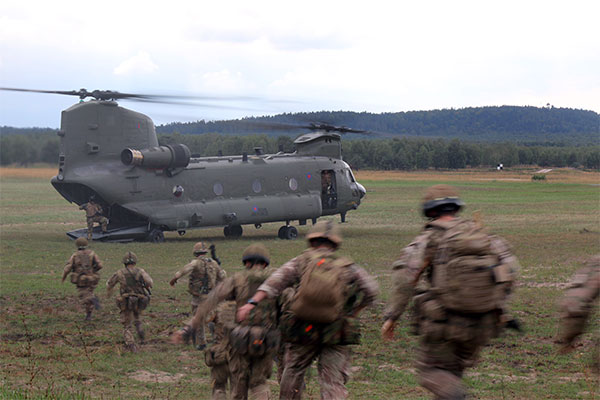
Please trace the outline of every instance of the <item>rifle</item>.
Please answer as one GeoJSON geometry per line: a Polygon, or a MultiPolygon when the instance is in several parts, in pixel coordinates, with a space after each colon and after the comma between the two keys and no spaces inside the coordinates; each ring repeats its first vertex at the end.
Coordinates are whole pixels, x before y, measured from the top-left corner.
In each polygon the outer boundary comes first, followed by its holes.
{"type": "Polygon", "coordinates": [[[214,244],[212,244],[209,246],[211,257],[211,258],[217,262],[219,266],[220,264],[221,266],[221,262],[219,259],[216,254],[216,248],[214,244]]]}

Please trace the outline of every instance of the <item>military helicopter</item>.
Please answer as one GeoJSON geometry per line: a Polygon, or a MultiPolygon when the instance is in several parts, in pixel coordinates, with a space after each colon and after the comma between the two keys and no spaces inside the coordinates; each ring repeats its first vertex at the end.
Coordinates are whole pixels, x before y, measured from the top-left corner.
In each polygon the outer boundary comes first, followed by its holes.
{"type": "MultiPolygon", "coordinates": [[[[259,228],[265,223],[284,221],[277,235],[282,239],[296,239],[299,230],[290,223],[295,221],[304,226],[310,219],[314,225],[318,217],[339,214],[343,223],[348,211],[356,209],[365,195],[366,189],[357,182],[349,165],[341,159],[341,133],[361,131],[324,124],[309,124],[302,127],[311,130],[294,140],[296,151],[291,153],[264,154],[258,147],[254,153],[231,156],[194,157],[185,144],[159,146],[153,121],[146,115],[121,107],[116,100],[163,102],[162,96],[135,94],[95,90],[64,91],[0,88],[6,90],[71,95],[80,97],[80,102],[63,111],[61,119],[58,174],[51,179],[52,186],[68,201],[81,206],[93,197],[103,207],[103,215],[110,220],[106,234],[94,228],[93,240],[114,241],[140,240],[154,242],[164,242],[164,231],[177,231],[182,236],[188,229],[223,226],[224,237],[235,238],[242,236],[244,224],[259,228]]],[[[66,233],[73,239],[87,234],[85,228],[66,233]]],[[[172,101],[175,96],[167,96],[167,101],[172,101]]]]}

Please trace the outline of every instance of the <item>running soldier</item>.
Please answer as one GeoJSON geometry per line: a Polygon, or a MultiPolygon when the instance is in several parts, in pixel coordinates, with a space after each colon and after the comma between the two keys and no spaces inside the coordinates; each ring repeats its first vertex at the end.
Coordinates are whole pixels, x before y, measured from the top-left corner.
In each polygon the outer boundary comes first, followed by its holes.
{"type": "Polygon", "coordinates": [[[289,287],[296,288],[292,299],[284,305],[280,321],[280,328],[286,348],[284,367],[280,391],[280,399],[301,399],[305,372],[318,357],[318,376],[322,399],[343,399],[349,395],[345,386],[350,374],[350,345],[359,343],[360,335],[357,317],[360,311],[375,300],[378,290],[376,282],[362,269],[347,258],[338,255],[336,251],[343,241],[337,225],[332,221],[322,221],[314,225],[306,237],[310,248],[277,269],[258,289],[257,293],[242,307],[237,310],[238,321],[245,321],[257,307],[261,307],[264,301],[271,301],[289,287]]]}
{"type": "MultiPolygon", "coordinates": [[[[179,271],[177,271],[169,283],[173,287],[180,278],[188,274],[189,278],[188,291],[192,296],[191,304],[192,308],[192,315],[195,315],[197,309],[200,304],[205,301],[207,296],[219,283],[225,279],[226,275],[225,271],[220,267],[216,261],[207,256],[208,250],[204,242],[197,242],[193,248],[193,253],[196,258],[189,263],[179,271]]],[[[206,346],[205,331],[205,324],[203,321],[196,331],[196,336],[192,338],[198,350],[204,350],[206,346]]]]}
{"type": "Polygon", "coordinates": [[[120,294],[115,301],[120,311],[121,321],[123,325],[124,345],[125,350],[136,352],[138,348],[131,330],[133,323],[141,344],[144,344],[145,336],[140,318],[142,311],[148,306],[150,299],[150,289],[153,284],[153,280],[143,269],[136,266],[137,262],[137,257],[134,253],[129,251],[124,255],[123,260],[124,267],[117,271],[107,282],[107,297],[111,297],[114,286],[118,283],[120,286],[120,294]]]}
{"type": "MultiPolygon", "coordinates": [[[[232,399],[247,399],[249,394],[256,399],[270,399],[270,390],[266,382],[272,372],[273,358],[277,351],[280,340],[280,336],[277,330],[277,310],[275,300],[266,301],[254,310],[246,320],[238,325],[229,327],[229,368],[231,373],[232,387],[232,399]]],[[[226,279],[211,292],[206,300],[198,309],[194,317],[184,328],[173,335],[172,343],[182,343],[201,325],[206,315],[220,303],[226,300],[235,301],[238,308],[246,304],[259,286],[264,282],[271,272],[267,267],[270,262],[268,250],[261,244],[252,244],[246,248],[242,256],[242,261],[246,270],[237,273],[226,279]]]]}
{"type": "Polygon", "coordinates": [[[456,215],[464,205],[455,189],[447,185],[437,185],[427,189],[423,203],[423,213],[430,220],[421,234],[403,250],[402,257],[393,264],[393,290],[390,301],[384,316],[386,320],[382,327],[382,336],[386,339],[392,339],[396,322],[403,313],[410,300],[414,297],[416,329],[421,338],[417,366],[420,384],[433,393],[436,399],[462,399],[467,395],[461,381],[464,370],[474,364],[482,347],[493,337],[497,336],[504,325],[512,321],[505,312],[506,301],[511,291],[518,268],[518,263],[504,239],[487,234],[478,223],[460,218],[456,215]]]}
{"type": "Polygon", "coordinates": [[[100,304],[98,299],[93,293],[100,279],[99,269],[102,269],[102,263],[96,254],[92,250],[87,249],[88,241],[84,238],[79,237],[75,242],[77,250],[70,258],[64,268],[62,279],[63,283],[69,273],[71,274],[70,281],[77,286],[80,303],[86,314],[85,320],[90,321],[93,309],[100,309],[100,304]]]}
{"type": "Polygon", "coordinates": [[[92,235],[94,223],[100,223],[103,234],[107,232],[108,219],[102,215],[103,210],[101,206],[94,201],[96,197],[92,196],[87,203],[82,204],[78,209],[86,211],[87,233],[87,239],[92,241],[92,235]]]}
{"type": "Polygon", "coordinates": [[[212,400],[227,400],[227,384],[232,381],[231,376],[228,359],[229,359],[229,333],[235,324],[235,319],[236,303],[233,301],[226,301],[219,304],[213,317],[208,320],[214,323],[214,339],[210,346],[205,352],[205,363],[211,369],[212,392],[212,400]]]}
{"type": "MultiPolygon", "coordinates": [[[[571,282],[560,305],[561,311],[559,333],[557,343],[561,345],[560,353],[568,353],[574,349],[573,344],[576,338],[584,332],[587,321],[593,309],[594,302],[598,299],[600,292],[600,255],[596,255],[586,262],[585,268],[577,272],[571,282]]],[[[593,352],[594,365],[597,370],[599,361],[597,337],[593,352]]]]}

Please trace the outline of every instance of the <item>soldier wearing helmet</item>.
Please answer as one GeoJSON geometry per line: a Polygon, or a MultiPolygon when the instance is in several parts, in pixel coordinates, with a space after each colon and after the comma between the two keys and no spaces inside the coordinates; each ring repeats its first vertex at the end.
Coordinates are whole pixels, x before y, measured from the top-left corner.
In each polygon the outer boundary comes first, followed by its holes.
{"type": "Polygon", "coordinates": [[[100,279],[99,271],[102,267],[102,263],[96,254],[91,250],[87,248],[88,242],[85,238],[81,237],[75,241],[77,250],[69,259],[64,268],[62,278],[62,283],[66,279],[67,275],[71,273],[71,282],[76,285],[78,292],[80,303],[86,314],[85,320],[91,319],[93,309],[100,309],[100,304],[98,299],[93,293],[100,279]]]}
{"type": "Polygon", "coordinates": [[[435,185],[426,190],[422,203],[423,215],[429,219],[422,233],[405,248],[401,256],[393,265],[393,289],[384,315],[385,321],[381,329],[383,339],[392,340],[396,322],[404,312],[410,300],[414,299],[415,326],[420,337],[420,348],[417,366],[420,384],[433,393],[436,399],[462,399],[467,395],[461,381],[464,370],[475,362],[479,351],[491,337],[496,336],[504,325],[518,329],[516,321],[510,319],[505,312],[505,306],[512,289],[518,268],[518,263],[506,241],[496,236],[489,235],[478,222],[463,219],[457,215],[464,205],[455,188],[447,185],[435,185]]]}
{"type": "Polygon", "coordinates": [[[124,337],[124,348],[129,351],[136,352],[138,348],[132,332],[132,325],[134,325],[141,344],[145,341],[145,336],[141,320],[140,318],[143,310],[147,308],[150,300],[150,290],[153,284],[153,280],[145,270],[137,266],[137,257],[135,253],[129,251],[125,253],[122,260],[124,267],[117,271],[107,282],[107,297],[111,297],[113,288],[118,284],[120,285],[120,293],[116,300],[117,306],[120,311],[120,316],[124,329],[123,333],[124,337]]]}
{"type": "MultiPolygon", "coordinates": [[[[169,285],[174,286],[181,277],[189,274],[188,292],[192,295],[191,306],[193,316],[198,307],[206,298],[209,293],[215,288],[217,284],[225,279],[226,275],[225,271],[220,267],[218,263],[207,255],[209,250],[204,242],[199,242],[194,245],[193,250],[194,259],[180,270],[175,273],[174,277],[170,280],[169,285]]],[[[204,323],[196,331],[196,335],[193,340],[199,350],[203,350],[206,346],[204,323]]]]}
{"type": "MultiPolygon", "coordinates": [[[[279,334],[277,330],[277,306],[275,300],[266,301],[242,324],[229,323],[225,329],[227,333],[219,345],[212,346],[207,350],[205,358],[211,367],[211,375],[213,379],[213,399],[224,398],[227,381],[225,371],[231,371],[231,399],[247,399],[250,392],[252,398],[261,399],[270,399],[270,391],[266,382],[272,371],[273,358],[279,346],[279,334]],[[225,352],[228,356],[219,356],[220,352],[225,352]]],[[[271,263],[269,253],[265,246],[258,242],[247,247],[242,255],[243,270],[226,279],[211,292],[205,302],[199,306],[193,319],[189,321],[184,328],[173,335],[172,342],[181,343],[202,325],[205,316],[223,302],[234,301],[237,308],[244,306],[272,271],[266,267],[271,263]]]]}
{"type": "Polygon", "coordinates": [[[94,223],[98,223],[101,227],[103,233],[107,232],[108,219],[103,215],[103,211],[102,206],[95,201],[96,199],[94,195],[92,195],[87,203],[82,204],[79,208],[81,210],[85,210],[86,214],[87,230],[87,239],[92,241],[92,235],[94,223]]]}
{"type": "Polygon", "coordinates": [[[306,236],[309,247],[301,254],[278,268],[258,289],[245,305],[238,309],[238,321],[245,321],[265,302],[272,301],[288,288],[295,288],[293,298],[283,302],[283,308],[280,320],[280,329],[283,333],[283,340],[286,347],[285,366],[281,380],[280,399],[301,399],[305,372],[315,359],[319,359],[319,381],[321,385],[321,398],[346,398],[348,394],[345,384],[349,377],[350,359],[350,345],[359,343],[359,328],[356,317],[363,308],[373,303],[378,291],[376,282],[361,268],[336,252],[343,242],[338,225],[332,221],[323,221],[315,224],[306,236]]]}

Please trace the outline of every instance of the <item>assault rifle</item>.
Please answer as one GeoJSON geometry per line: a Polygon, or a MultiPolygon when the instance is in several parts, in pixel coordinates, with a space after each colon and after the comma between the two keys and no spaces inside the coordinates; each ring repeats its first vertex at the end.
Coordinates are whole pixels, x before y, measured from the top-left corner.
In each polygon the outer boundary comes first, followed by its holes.
{"type": "Polygon", "coordinates": [[[216,252],[216,248],[214,244],[211,244],[209,247],[210,252],[211,256],[211,258],[217,262],[219,266],[220,264],[221,266],[221,262],[219,258],[217,257],[216,252]]]}

